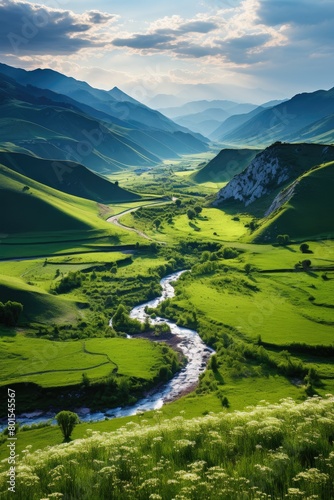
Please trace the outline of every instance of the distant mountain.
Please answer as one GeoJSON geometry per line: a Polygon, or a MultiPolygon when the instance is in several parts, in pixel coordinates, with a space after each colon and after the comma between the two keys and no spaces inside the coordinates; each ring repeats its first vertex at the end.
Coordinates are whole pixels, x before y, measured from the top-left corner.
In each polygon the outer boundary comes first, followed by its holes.
{"type": "Polygon", "coordinates": [[[0,75],[0,144],[5,149],[10,149],[8,142],[22,148],[22,152],[30,151],[38,156],[49,159],[72,160],[79,162],[96,171],[105,172],[123,168],[129,165],[152,166],[160,162],[160,158],[154,155],[126,137],[116,128],[110,129],[107,123],[99,121],[84,113],[70,105],[37,98],[29,92],[30,88],[21,86],[14,81],[0,75]]]}
{"type": "Polygon", "coordinates": [[[4,165],[9,168],[27,177],[45,185],[66,193],[95,201],[101,203],[110,203],[122,201],[132,201],[140,198],[139,196],[124,189],[88,169],[80,164],[68,161],[47,160],[24,154],[0,151],[0,164],[4,165]]]}
{"type": "Polygon", "coordinates": [[[300,130],[296,135],[291,137],[291,140],[294,141],[300,138],[300,140],[316,143],[334,143],[334,114],[330,115],[325,117],[300,130]]]}
{"type": "Polygon", "coordinates": [[[314,167],[326,163],[334,161],[334,146],[315,144],[289,144],[275,143],[256,156],[245,170],[235,176],[225,187],[220,190],[214,203],[215,206],[226,207],[232,206],[242,210],[246,209],[256,215],[263,217],[278,194],[300,176],[314,167]]]}
{"type": "Polygon", "coordinates": [[[226,144],[242,146],[240,145],[267,145],[277,140],[281,140],[293,142],[307,139],[311,142],[316,142],[324,134],[330,133],[329,137],[332,137],[332,121],[325,119],[334,114],[334,88],[327,91],[321,90],[311,93],[304,93],[296,95],[291,99],[269,109],[267,109],[258,114],[231,131],[222,134],[218,139],[226,144]],[[321,134],[318,133],[318,126],[321,130],[321,134]]]}
{"type": "MultiPolygon", "coordinates": [[[[144,143],[144,147],[140,144],[132,143],[131,147],[135,150],[140,150],[143,156],[153,160],[153,164],[161,159],[161,157],[149,158],[156,155],[146,153],[151,153],[150,149],[151,133],[156,131],[165,132],[165,137],[161,133],[158,140],[162,143],[163,159],[168,150],[170,157],[177,157],[179,153],[173,152],[171,145],[174,134],[178,134],[178,147],[184,143],[184,151],[180,150],[181,154],[190,152],[195,153],[207,151],[207,139],[182,127],[160,113],[151,109],[132,98],[117,88],[107,91],[96,89],[87,84],[61,74],[52,70],[41,70],[27,71],[0,64],[0,72],[13,80],[24,89],[25,93],[32,94],[37,97],[59,103],[61,102],[78,110],[89,116],[102,121],[104,126],[108,123],[120,139],[125,136],[132,141],[131,130],[139,130],[147,134],[144,143]],[[50,94],[45,91],[57,93],[57,98],[50,94]]],[[[121,158],[116,158],[112,158],[122,165],[121,158]]],[[[155,150],[157,145],[153,136],[152,140],[155,150]]],[[[125,157],[124,164],[129,165],[125,157]]],[[[143,165],[142,160],[137,165],[143,165]]]]}
{"type": "Polygon", "coordinates": [[[227,117],[216,129],[209,134],[209,137],[213,140],[219,141],[219,142],[223,141],[226,134],[231,132],[250,120],[252,118],[262,112],[266,108],[260,106],[247,113],[240,114],[227,117]]]}
{"type": "Polygon", "coordinates": [[[207,182],[225,182],[229,181],[237,174],[244,170],[261,150],[254,149],[224,149],[205,166],[195,173],[192,177],[193,180],[200,183],[207,182]]]}
{"type": "Polygon", "coordinates": [[[186,127],[207,137],[214,131],[217,129],[223,120],[224,120],[230,116],[228,112],[222,109],[218,108],[209,108],[197,113],[181,116],[174,118],[174,121],[180,125],[186,127]]]}
{"type": "Polygon", "coordinates": [[[44,158],[76,161],[96,171],[106,172],[131,166],[145,166],[150,167],[160,163],[161,159],[178,157],[179,154],[201,152],[207,148],[206,144],[193,135],[182,131],[168,132],[156,129],[136,128],[115,118],[113,123],[100,111],[49,90],[43,90],[30,86],[22,86],[10,77],[0,74],[0,143],[8,149],[10,142],[22,152],[30,152],[44,158]],[[145,144],[145,148],[140,145],[145,144]]]}
{"type": "Polygon", "coordinates": [[[227,115],[230,116],[236,114],[246,113],[257,107],[257,106],[253,104],[243,103],[238,103],[233,101],[227,100],[201,100],[197,101],[191,101],[181,106],[160,108],[160,111],[169,117],[173,119],[177,117],[185,116],[203,112],[209,109],[220,109],[227,112],[227,115]]]}

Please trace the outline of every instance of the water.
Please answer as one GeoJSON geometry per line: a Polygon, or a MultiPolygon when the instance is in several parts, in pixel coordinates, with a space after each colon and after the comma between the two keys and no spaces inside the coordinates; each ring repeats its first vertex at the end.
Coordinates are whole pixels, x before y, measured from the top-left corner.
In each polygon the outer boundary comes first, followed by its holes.
{"type": "MultiPolygon", "coordinates": [[[[191,390],[198,381],[200,374],[205,370],[208,359],[214,351],[205,345],[196,331],[178,326],[171,321],[157,316],[155,319],[150,319],[151,324],[165,323],[169,325],[172,334],[177,335],[182,341],[177,345],[187,359],[187,364],[166,384],[153,391],[147,396],[143,398],[133,405],[95,412],[83,408],[77,411],[81,421],[86,422],[103,420],[106,418],[114,418],[134,415],[138,413],[161,408],[165,403],[176,399],[186,392],[187,390],[191,390]]],[[[175,294],[174,288],[172,285],[185,271],[179,271],[164,278],[160,281],[162,292],[161,296],[155,299],[133,308],[130,314],[131,318],[144,322],[147,317],[145,310],[146,306],[154,308],[168,298],[172,298],[175,294]]],[[[47,421],[49,419],[54,419],[54,414],[37,412],[22,414],[17,420],[21,424],[33,424],[47,421]]],[[[128,341],[131,342],[131,337],[128,337],[128,341]]]]}

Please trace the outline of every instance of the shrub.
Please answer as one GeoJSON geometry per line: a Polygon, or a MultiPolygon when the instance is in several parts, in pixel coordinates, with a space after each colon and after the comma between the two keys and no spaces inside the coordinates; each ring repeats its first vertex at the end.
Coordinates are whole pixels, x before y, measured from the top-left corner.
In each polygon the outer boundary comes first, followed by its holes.
{"type": "Polygon", "coordinates": [[[61,411],[56,415],[56,419],[59,426],[64,437],[64,440],[67,441],[69,440],[73,430],[76,424],[79,423],[79,418],[77,414],[69,411],[61,411]]]}

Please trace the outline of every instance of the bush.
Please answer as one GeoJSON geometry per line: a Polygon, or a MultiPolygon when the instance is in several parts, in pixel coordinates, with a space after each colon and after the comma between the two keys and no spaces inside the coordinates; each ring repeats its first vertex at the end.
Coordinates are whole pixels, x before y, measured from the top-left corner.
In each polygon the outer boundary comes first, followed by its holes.
{"type": "Polygon", "coordinates": [[[18,302],[7,301],[5,304],[0,301],[0,324],[4,324],[6,326],[13,326],[17,325],[20,316],[23,310],[23,305],[18,302]]]}
{"type": "Polygon", "coordinates": [[[56,419],[59,426],[64,437],[64,440],[67,441],[69,440],[73,430],[76,424],[79,423],[79,418],[77,414],[69,411],[61,411],[56,415],[56,419]]]}
{"type": "Polygon", "coordinates": [[[309,246],[307,243],[302,243],[299,248],[301,249],[299,250],[303,253],[310,253],[309,246]]]}

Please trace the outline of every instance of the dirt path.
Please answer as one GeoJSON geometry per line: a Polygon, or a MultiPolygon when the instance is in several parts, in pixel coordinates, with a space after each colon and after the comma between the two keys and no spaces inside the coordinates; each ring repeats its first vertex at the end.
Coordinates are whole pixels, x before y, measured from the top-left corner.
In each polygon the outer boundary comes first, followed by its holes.
{"type": "MultiPolygon", "coordinates": [[[[125,211],[113,216],[109,217],[107,220],[108,223],[111,223],[125,230],[137,233],[140,236],[150,241],[163,244],[167,244],[164,242],[150,237],[143,232],[137,229],[127,226],[123,224],[119,221],[120,217],[124,217],[123,216],[136,211],[141,207],[139,207],[141,206],[126,210],[125,211]]],[[[152,206],[157,204],[161,205],[162,204],[166,204],[175,201],[175,200],[174,196],[171,201],[167,201],[163,203],[159,202],[160,203],[150,203],[146,205],[142,205],[142,207],[145,207],[152,206]]]]}
{"type": "Polygon", "coordinates": [[[120,223],[119,218],[130,213],[137,211],[140,207],[136,207],[136,208],[129,209],[114,216],[109,217],[107,220],[108,223],[111,223],[125,230],[126,230],[137,233],[140,236],[151,241],[155,241],[143,232],[137,229],[133,228],[130,227],[120,223]]]}

